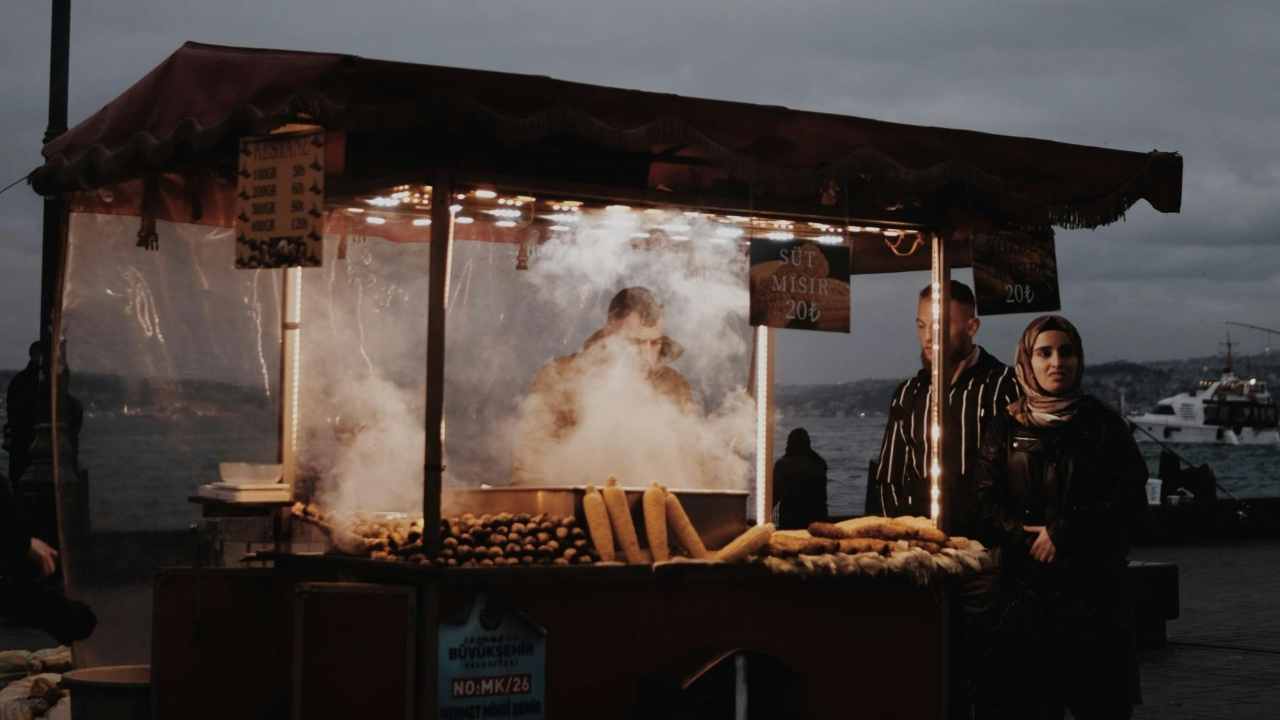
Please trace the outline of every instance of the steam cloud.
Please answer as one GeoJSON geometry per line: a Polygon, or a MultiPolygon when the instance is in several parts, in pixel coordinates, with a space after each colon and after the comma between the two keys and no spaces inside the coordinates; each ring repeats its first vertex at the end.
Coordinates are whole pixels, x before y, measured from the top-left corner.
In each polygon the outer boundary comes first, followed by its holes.
{"type": "MultiPolygon", "coordinates": [[[[514,245],[480,241],[481,224],[458,226],[452,251],[446,358],[446,487],[508,484],[522,409],[532,378],[545,363],[579,351],[585,338],[604,324],[608,300],[623,286],[648,286],[664,306],[665,333],[686,349],[673,365],[692,385],[705,412],[686,415],[651,388],[630,352],[609,353],[616,361],[583,376],[576,389],[580,422],[573,433],[541,455],[542,482],[558,485],[602,482],[612,474],[629,486],[658,481],[673,487],[746,489],[754,456],[754,403],[745,391],[751,364],[746,255],[720,222],[679,212],[604,211],[581,214],[572,231],[557,232],[536,247],[527,271],[517,270],[514,245]]],[[[337,510],[411,510],[420,505],[422,484],[428,245],[370,241],[350,244],[346,259],[337,259],[338,238],[327,236],[324,268],[304,271],[301,457],[318,477],[318,496],[337,510]]],[[[525,230],[535,240],[538,226],[525,230]]]]}

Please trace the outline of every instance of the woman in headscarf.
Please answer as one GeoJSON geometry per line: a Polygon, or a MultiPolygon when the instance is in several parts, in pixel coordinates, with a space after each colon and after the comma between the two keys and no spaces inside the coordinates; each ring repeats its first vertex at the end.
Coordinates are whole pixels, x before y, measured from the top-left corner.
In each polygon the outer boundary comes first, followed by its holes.
{"type": "Polygon", "coordinates": [[[1060,316],[1040,316],[1027,327],[1017,347],[1015,373],[1023,395],[990,425],[982,443],[977,473],[985,540],[999,551],[1000,585],[994,629],[992,671],[977,701],[991,717],[1061,718],[1066,707],[1079,719],[1130,717],[1137,684],[1130,601],[1124,587],[1130,533],[1145,505],[1146,465],[1123,418],[1083,391],[1084,348],[1076,327],[1060,316]]]}
{"type": "Polygon", "coordinates": [[[785,453],[774,465],[775,504],[779,504],[778,529],[805,529],[813,522],[824,522],[828,519],[827,496],[827,462],[812,448],[810,437],[805,428],[795,428],[789,433],[785,453]]]}

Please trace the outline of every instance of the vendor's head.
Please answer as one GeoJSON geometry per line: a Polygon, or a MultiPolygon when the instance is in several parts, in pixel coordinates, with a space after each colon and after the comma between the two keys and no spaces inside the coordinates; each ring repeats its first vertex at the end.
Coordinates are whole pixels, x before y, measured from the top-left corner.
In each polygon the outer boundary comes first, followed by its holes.
{"type": "MultiPolygon", "coordinates": [[[[981,323],[977,315],[975,295],[965,283],[952,280],[950,286],[949,324],[946,347],[949,362],[954,366],[965,360],[974,351],[975,339],[981,323]]],[[[922,366],[931,368],[933,354],[932,337],[932,283],[920,290],[916,319],[917,335],[920,343],[922,366]]]]}
{"type": "Polygon", "coordinates": [[[646,366],[651,368],[658,365],[664,342],[663,309],[651,291],[643,287],[629,287],[618,292],[609,303],[605,334],[623,339],[638,352],[646,366]]]}

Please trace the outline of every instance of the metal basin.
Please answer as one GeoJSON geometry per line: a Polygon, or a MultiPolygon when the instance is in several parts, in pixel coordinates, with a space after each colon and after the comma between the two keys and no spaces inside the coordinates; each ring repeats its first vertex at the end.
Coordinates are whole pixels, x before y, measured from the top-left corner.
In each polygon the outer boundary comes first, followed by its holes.
{"type": "MultiPolygon", "coordinates": [[[[572,515],[584,522],[582,500],[586,490],[585,486],[553,486],[549,487],[506,487],[446,490],[442,497],[442,516],[455,516],[468,511],[477,515],[505,512],[539,514],[572,515]]],[[[746,491],[722,490],[668,490],[677,496],[707,547],[712,550],[723,546],[748,528],[746,517],[748,495],[746,491]]],[[[647,545],[643,530],[642,488],[624,488],[641,544],[647,545]]]]}

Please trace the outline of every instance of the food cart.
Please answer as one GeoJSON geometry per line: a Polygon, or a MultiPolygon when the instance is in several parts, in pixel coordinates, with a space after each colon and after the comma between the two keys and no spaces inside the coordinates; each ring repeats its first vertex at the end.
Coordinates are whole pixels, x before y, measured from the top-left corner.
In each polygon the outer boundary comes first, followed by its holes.
{"type": "MultiPolygon", "coordinates": [[[[742,651],[767,656],[784,668],[789,709],[815,717],[853,706],[870,716],[939,717],[947,710],[947,583],[917,551],[894,572],[873,557],[874,572],[835,549],[770,563],[658,562],[611,563],[590,531],[587,483],[605,485],[597,462],[586,477],[507,489],[516,398],[543,361],[570,353],[601,319],[608,293],[641,277],[669,295],[668,324],[688,350],[686,363],[719,430],[703,442],[704,470],[679,480],[682,456],[658,477],[628,478],[635,526],[644,527],[641,492],[652,481],[668,482],[711,552],[771,517],[773,328],[747,323],[751,242],[772,240],[841,248],[853,273],[933,268],[938,307],[935,338],[945,338],[948,272],[964,263],[971,234],[996,229],[1092,228],[1115,221],[1140,198],[1169,213],[1181,204],[1181,159],[1172,153],[1136,153],[569,83],[548,78],[376,61],[341,55],[233,48],[189,43],[105,108],[45,147],[46,162],[30,178],[37,191],[67,200],[54,326],[81,367],[112,345],[138,372],[261,380],[243,423],[277,439],[276,457],[225,458],[278,461],[284,483],[303,503],[289,519],[288,501],[256,504],[276,519],[270,567],[166,573],[157,580],[152,660],[155,707],[162,716],[384,714],[407,717],[606,717],[660,713],[717,663],[742,651]],[[275,244],[250,182],[275,178],[250,162],[249,142],[298,139],[296,171],[295,242],[275,244]],[[302,552],[343,546],[361,533],[335,515],[417,509],[422,520],[363,517],[367,553],[302,552]],[[459,538],[480,527],[505,530],[481,560],[457,554],[459,538]],[[565,544],[523,545],[506,540],[558,529],[585,542],[571,561],[565,544]],[[411,488],[360,479],[394,475],[405,458],[425,458],[411,488]],[[478,672],[450,684],[445,669],[456,661],[478,672]],[[422,445],[395,435],[422,417],[422,445]],[[423,388],[409,400],[387,387],[423,388]],[[234,323],[221,313],[229,300],[239,308],[234,323]]],[[[191,411],[196,396],[175,380],[171,404],[191,411]]],[[[934,383],[945,377],[939,340],[934,383]]]]}

